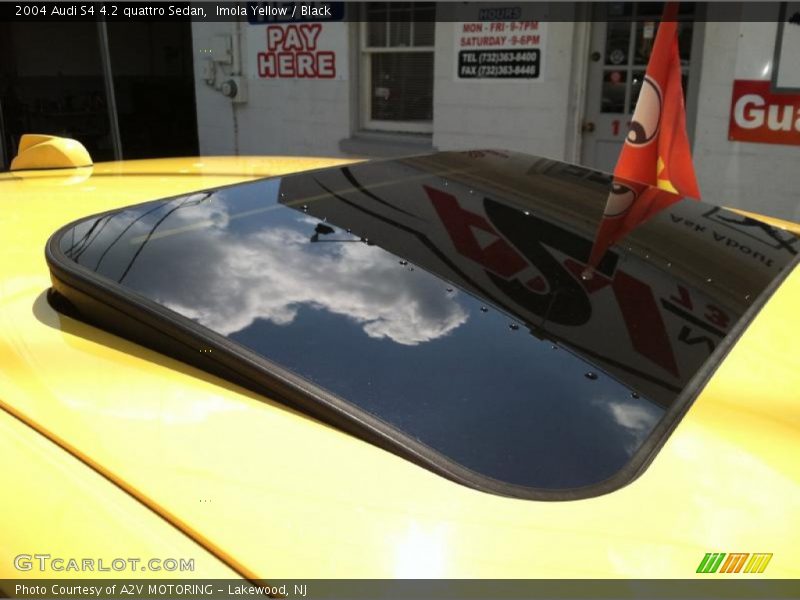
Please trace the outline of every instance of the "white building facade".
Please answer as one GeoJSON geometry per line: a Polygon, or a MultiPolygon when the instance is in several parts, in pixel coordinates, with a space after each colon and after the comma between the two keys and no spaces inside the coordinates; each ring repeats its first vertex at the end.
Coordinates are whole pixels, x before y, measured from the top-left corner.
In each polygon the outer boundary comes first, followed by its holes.
{"type": "MultiPolygon", "coordinates": [[[[613,170],[654,39],[660,6],[628,3],[591,9],[565,4],[549,16],[543,5],[470,5],[458,21],[447,20],[446,4],[417,3],[410,7],[376,4],[345,5],[344,11],[359,10],[369,22],[335,15],[331,20],[285,21],[252,18],[231,22],[192,23],[199,142],[201,154],[360,156],[398,156],[437,150],[503,148],[613,170]],[[384,21],[388,10],[419,11],[414,22],[384,21]]],[[[800,190],[792,177],[800,166],[800,84],[796,62],[800,26],[791,22],[795,10],[800,17],[800,2],[743,7],[739,20],[731,20],[730,10],[715,21],[715,5],[683,5],[678,37],[686,92],[687,123],[703,199],[800,222],[800,190]],[[773,10],[774,16],[749,12],[773,10]]]]}

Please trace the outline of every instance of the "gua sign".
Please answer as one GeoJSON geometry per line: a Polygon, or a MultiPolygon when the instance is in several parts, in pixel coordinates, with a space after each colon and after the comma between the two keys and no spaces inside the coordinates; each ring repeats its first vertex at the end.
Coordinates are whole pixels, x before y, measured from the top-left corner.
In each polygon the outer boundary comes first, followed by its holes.
{"type": "Polygon", "coordinates": [[[771,92],[770,81],[750,80],[735,80],[734,84],[731,105],[729,129],[729,140],[762,143],[800,145],[800,94],[771,92]]]}
{"type": "Polygon", "coordinates": [[[318,47],[323,24],[309,24],[271,25],[266,27],[267,52],[258,52],[257,59],[259,78],[317,78],[330,79],[336,77],[335,53],[331,51],[320,51],[318,47]]]}

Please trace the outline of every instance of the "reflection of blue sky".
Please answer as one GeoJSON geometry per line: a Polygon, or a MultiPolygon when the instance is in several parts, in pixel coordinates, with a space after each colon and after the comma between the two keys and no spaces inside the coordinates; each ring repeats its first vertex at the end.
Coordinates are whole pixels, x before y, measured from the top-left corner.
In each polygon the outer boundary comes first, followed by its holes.
{"type": "Polygon", "coordinates": [[[445,336],[414,346],[395,344],[385,339],[367,338],[347,320],[310,307],[303,307],[288,328],[261,319],[231,337],[319,385],[377,415],[470,468],[502,480],[533,486],[577,486],[604,479],[623,466],[663,413],[643,399],[633,399],[627,389],[602,374],[596,381],[584,377],[590,367],[572,354],[535,339],[522,328],[512,332],[507,317],[498,311],[481,312],[479,301],[461,293],[458,301],[470,315],[465,324],[445,336]]]}
{"type": "MultiPolygon", "coordinates": [[[[309,243],[317,221],[297,210],[288,210],[276,202],[279,181],[264,181],[257,188],[257,194],[241,187],[224,188],[205,201],[184,207],[180,198],[135,223],[102,261],[100,273],[117,280],[143,242],[148,243],[125,278],[125,284],[216,331],[226,335],[239,331],[261,318],[279,325],[290,325],[302,305],[345,316],[359,324],[366,336],[385,337],[402,344],[417,344],[443,336],[466,321],[466,313],[453,298],[442,294],[443,284],[432,275],[405,280],[396,256],[361,243],[309,243]],[[150,230],[170,209],[180,206],[154,232],[150,230]]],[[[133,220],[128,216],[109,223],[101,235],[110,242],[133,220]]],[[[81,263],[93,266],[102,255],[100,242],[81,256],[81,263]]],[[[341,230],[328,238],[357,240],[341,230]]]]}
{"type": "Polygon", "coordinates": [[[360,324],[369,337],[387,337],[401,344],[416,344],[443,336],[466,320],[466,314],[454,300],[443,295],[443,285],[431,276],[406,281],[396,258],[376,248],[359,243],[330,243],[310,244],[309,238],[314,226],[295,222],[290,226],[280,226],[215,243],[215,257],[197,256],[208,269],[204,294],[199,298],[191,291],[188,296],[178,288],[173,288],[160,299],[169,307],[227,335],[247,328],[258,318],[280,325],[290,325],[303,305],[347,317],[360,324]]]}
{"type": "Polygon", "coordinates": [[[260,181],[256,193],[248,192],[236,186],[220,189],[214,196],[214,202],[224,208],[226,213],[233,215],[242,214],[242,217],[234,219],[235,231],[238,235],[244,235],[255,232],[264,226],[263,221],[257,218],[247,218],[266,208],[277,207],[278,196],[281,180],[277,178],[260,181]]]}
{"type": "MultiPolygon", "coordinates": [[[[212,197],[175,211],[153,232],[153,227],[179,199],[138,221],[107,254],[98,272],[117,281],[139,248],[143,248],[122,284],[244,345],[326,389],[370,411],[469,468],[498,479],[529,486],[566,487],[585,485],[607,478],[623,466],[663,413],[645,400],[632,398],[628,389],[602,373],[595,381],[584,376],[592,367],[570,353],[534,338],[524,327],[511,331],[507,316],[492,309],[482,312],[480,300],[457,290],[448,293],[446,283],[421,268],[411,270],[382,248],[361,243],[310,243],[316,219],[276,203],[277,182],[262,182],[218,191],[212,197]]],[[[81,257],[81,263],[93,266],[105,248],[133,219],[129,214],[108,225],[81,257]]],[[[355,239],[339,229],[324,239],[355,239]]]]}

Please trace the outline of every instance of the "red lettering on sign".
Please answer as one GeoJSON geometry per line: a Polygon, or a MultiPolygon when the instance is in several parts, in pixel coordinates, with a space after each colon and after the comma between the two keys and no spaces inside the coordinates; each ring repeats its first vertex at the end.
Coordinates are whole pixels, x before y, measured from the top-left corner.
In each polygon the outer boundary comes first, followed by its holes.
{"type": "Polygon", "coordinates": [[[305,48],[298,28],[295,26],[287,26],[281,49],[288,50],[301,50],[305,48]]]}
{"type": "Polygon", "coordinates": [[[257,57],[258,73],[261,78],[332,78],[336,77],[335,56],[333,52],[326,51],[317,53],[305,52],[292,53],[288,52],[260,52],[257,57]]]}
{"type": "Polygon", "coordinates": [[[257,60],[258,58],[258,72],[260,77],[277,77],[277,71],[275,61],[275,52],[263,53],[258,53],[257,60]]]}
{"type": "Polygon", "coordinates": [[[313,54],[306,52],[299,52],[297,55],[297,76],[301,78],[315,77],[316,73],[314,68],[315,60],[313,54]]]}
{"type": "Polygon", "coordinates": [[[296,55],[289,53],[281,52],[283,53],[278,53],[278,72],[280,77],[293,77],[296,72],[295,65],[296,59],[296,55]]]}
{"type": "Polygon", "coordinates": [[[267,52],[258,53],[257,57],[258,73],[261,78],[334,78],[336,75],[334,51],[317,51],[319,36],[322,30],[322,24],[283,25],[271,25],[266,28],[267,52]]]}
{"type": "Polygon", "coordinates": [[[317,46],[317,39],[323,27],[319,24],[314,24],[312,25],[301,25],[300,30],[305,40],[306,46],[309,50],[316,50],[317,46]]]}
{"type": "Polygon", "coordinates": [[[310,50],[316,50],[318,38],[322,28],[322,24],[303,24],[301,25],[274,25],[266,27],[267,47],[268,50],[301,50],[305,49],[310,50]]]}
{"type": "Polygon", "coordinates": [[[691,299],[690,293],[684,286],[678,285],[679,296],[670,296],[670,300],[674,302],[683,306],[689,310],[693,310],[693,305],[691,299]]]}
{"type": "Polygon", "coordinates": [[[703,315],[709,322],[726,331],[727,329],[731,318],[721,309],[714,305],[709,304],[706,306],[707,312],[703,315]]]}
{"type": "Polygon", "coordinates": [[[730,112],[729,139],[749,142],[800,145],[800,94],[772,93],[770,81],[748,80],[734,80],[730,112]]]}
{"type": "Polygon", "coordinates": [[[317,76],[321,78],[333,78],[336,76],[335,63],[335,57],[334,53],[330,51],[317,53],[317,76]]]}
{"type": "Polygon", "coordinates": [[[268,50],[275,50],[282,41],[284,37],[284,32],[283,27],[279,26],[269,26],[266,28],[267,46],[268,50]]]}

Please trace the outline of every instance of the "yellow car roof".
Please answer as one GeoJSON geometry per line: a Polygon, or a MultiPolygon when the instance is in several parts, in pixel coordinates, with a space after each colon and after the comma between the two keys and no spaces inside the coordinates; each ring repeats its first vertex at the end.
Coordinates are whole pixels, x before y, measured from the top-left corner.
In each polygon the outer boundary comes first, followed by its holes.
{"type": "Polygon", "coordinates": [[[773,552],[767,575],[793,577],[799,573],[790,551],[800,539],[798,523],[800,468],[796,465],[799,373],[792,355],[792,317],[800,289],[800,277],[792,272],[744,333],[650,466],[631,484],[608,495],[568,502],[541,502],[496,496],[465,487],[263,397],[52,310],[45,295],[50,286],[43,250],[46,240],[57,228],[87,215],[139,202],[273,175],[335,164],[321,159],[200,159],[98,164],[89,172],[27,172],[0,175],[4,213],[0,231],[7,242],[2,261],[0,360],[5,367],[0,383],[1,406],[87,463],[225,561],[241,575],[266,578],[317,577],[692,577],[706,551],[773,552]]]}

